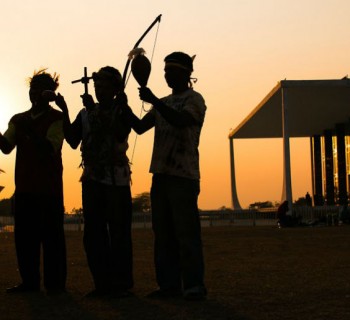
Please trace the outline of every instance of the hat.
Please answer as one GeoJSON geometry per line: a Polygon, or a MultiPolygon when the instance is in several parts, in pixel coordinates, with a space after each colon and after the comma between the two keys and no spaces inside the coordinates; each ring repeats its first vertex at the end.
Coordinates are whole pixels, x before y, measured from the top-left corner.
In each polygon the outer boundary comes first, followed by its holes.
{"type": "Polygon", "coordinates": [[[122,77],[119,71],[113,67],[109,66],[104,66],[106,67],[102,67],[98,72],[93,72],[92,77],[94,81],[103,80],[101,79],[109,81],[114,85],[118,87],[120,87],[122,84],[122,77]]]}
{"type": "Polygon", "coordinates": [[[174,52],[166,56],[164,60],[167,66],[168,65],[175,66],[189,71],[192,72],[193,70],[193,58],[192,58],[188,55],[186,53],[180,52],[174,52]]]}

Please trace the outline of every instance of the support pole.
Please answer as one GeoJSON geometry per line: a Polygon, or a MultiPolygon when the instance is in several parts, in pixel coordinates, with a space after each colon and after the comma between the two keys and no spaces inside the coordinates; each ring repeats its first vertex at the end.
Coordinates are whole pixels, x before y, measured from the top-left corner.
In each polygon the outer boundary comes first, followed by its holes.
{"type": "Polygon", "coordinates": [[[282,96],[282,119],[283,141],[283,183],[282,198],[282,202],[286,200],[288,201],[289,212],[287,213],[292,216],[292,198],[291,175],[290,149],[289,131],[288,122],[288,110],[287,89],[283,85],[283,81],[282,84],[281,90],[282,96]]]}
{"type": "Polygon", "coordinates": [[[325,166],[326,188],[326,203],[329,207],[335,204],[335,198],[334,177],[334,171],[333,150],[333,144],[332,131],[330,130],[325,130],[324,132],[325,150],[325,166]]]}
{"type": "Polygon", "coordinates": [[[337,147],[337,158],[338,180],[338,201],[337,201],[339,205],[344,205],[348,203],[347,194],[347,186],[346,163],[346,156],[345,133],[345,124],[340,123],[336,125],[337,147]]]}
{"type": "Polygon", "coordinates": [[[234,154],[233,142],[233,138],[231,137],[229,137],[230,145],[230,159],[231,179],[231,187],[232,203],[233,209],[237,210],[241,209],[241,206],[238,199],[237,192],[235,174],[234,154]]]}
{"type": "Polygon", "coordinates": [[[312,135],[309,139],[310,143],[310,149],[311,167],[311,175],[312,193],[312,205],[315,205],[315,201],[314,197],[315,191],[315,180],[314,163],[315,162],[314,155],[313,143],[313,139],[312,135]]]}
{"type": "Polygon", "coordinates": [[[313,155],[313,171],[314,183],[313,181],[314,187],[313,191],[314,205],[317,206],[323,206],[324,202],[323,189],[323,185],[322,162],[321,139],[321,135],[314,135],[312,139],[313,139],[312,151],[313,155]]]}

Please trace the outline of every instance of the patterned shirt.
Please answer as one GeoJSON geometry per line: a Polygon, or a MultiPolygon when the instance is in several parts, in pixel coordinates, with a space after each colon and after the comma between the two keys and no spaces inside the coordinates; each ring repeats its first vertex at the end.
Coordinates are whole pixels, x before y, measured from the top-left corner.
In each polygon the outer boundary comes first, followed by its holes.
{"type": "Polygon", "coordinates": [[[200,138],[201,129],[203,124],[206,110],[205,102],[202,96],[191,88],[180,94],[170,95],[161,99],[166,105],[178,111],[185,111],[192,115],[196,123],[194,125],[182,127],[177,127],[170,124],[154,108],[149,112],[153,112],[155,117],[155,133],[152,159],[150,169],[150,173],[159,173],[194,179],[200,179],[199,158],[199,154],[198,149],[200,138]]]}
{"type": "Polygon", "coordinates": [[[3,136],[13,148],[17,147],[16,158],[15,176],[16,192],[37,193],[62,196],[63,192],[62,174],[63,168],[62,164],[61,151],[64,138],[62,123],[62,112],[51,107],[47,110],[34,116],[31,114],[31,110],[14,115],[9,122],[8,128],[3,136]]]}
{"type": "Polygon", "coordinates": [[[82,127],[82,140],[81,149],[82,155],[83,173],[81,179],[82,181],[93,180],[107,185],[126,186],[130,185],[130,172],[129,161],[126,152],[128,148],[127,138],[124,142],[118,142],[114,134],[115,129],[114,120],[118,111],[115,107],[108,110],[102,110],[97,103],[96,107],[91,110],[82,109],[79,114],[82,127]]]}

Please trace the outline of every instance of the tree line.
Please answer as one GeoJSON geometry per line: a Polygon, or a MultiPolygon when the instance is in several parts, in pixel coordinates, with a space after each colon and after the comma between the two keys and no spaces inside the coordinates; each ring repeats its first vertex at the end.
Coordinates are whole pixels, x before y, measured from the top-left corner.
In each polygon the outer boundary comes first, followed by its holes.
{"type": "MultiPolygon", "coordinates": [[[[149,213],[151,209],[150,194],[149,192],[145,192],[135,196],[132,200],[133,208],[133,212],[144,213],[149,213]]],[[[4,199],[0,200],[0,216],[8,216],[12,215],[12,202],[13,202],[12,198],[4,199]]],[[[279,203],[277,202],[265,201],[260,202],[256,202],[249,205],[249,209],[256,209],[267,208],[278,207],[279,203]]],[[[307,200],[303,197],[295,200],[293,204],[297,206],[302,206],[307,205],[307,200]]],[[[70,213],[66,212],[66,214],[82,215],[82,208],[73,208],[70,213]]],[[[226,210],[229,209],[223,206],[218,210],[226,210]]]]}
{"type": "MultiPolygon", "coordinates": [[[[139,212],[146,213],[150,212],[151,207],[150,202],[150,194],[149,192],[145,192],[135,196],[132,200],[133,206],[133,211],[135,212],[139,212]]],[[[8,216],[12,215],[12,207],[13,197],[9,198],[0,200],[0,216],[8,216]]],[[[73,208],[69,214],[74,214],[81,215],[82,213],[82,208],[73,208]]]]}

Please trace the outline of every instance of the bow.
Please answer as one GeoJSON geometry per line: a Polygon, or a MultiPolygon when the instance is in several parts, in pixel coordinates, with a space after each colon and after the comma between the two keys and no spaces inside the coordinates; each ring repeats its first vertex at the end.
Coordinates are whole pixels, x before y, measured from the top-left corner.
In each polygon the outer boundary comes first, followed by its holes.
{"type": "MultiPolygon", "coordinates": [[[[133,48],[134,49],[136,49],[148,33],[154,26],[156,23],[160,23],[162,14],[161,16],[161,13],[152,23],[142,35],[138,41],[135,44],[133,48]]],[[[126,80],[131,59],[130,61],[129,57],[128,59],[125,66],[123,74],[123,80],[124,88],[126,85],[126,80]]]]}

